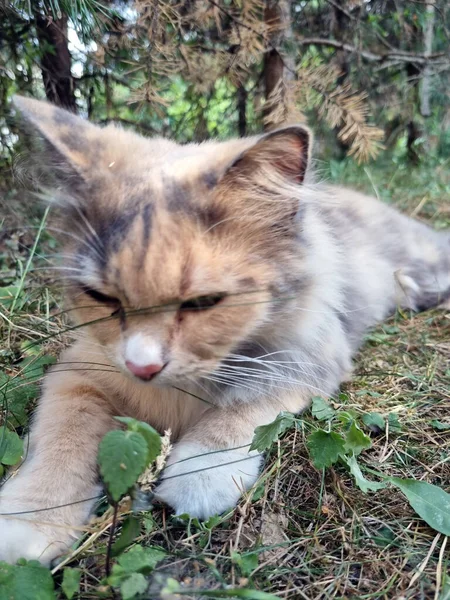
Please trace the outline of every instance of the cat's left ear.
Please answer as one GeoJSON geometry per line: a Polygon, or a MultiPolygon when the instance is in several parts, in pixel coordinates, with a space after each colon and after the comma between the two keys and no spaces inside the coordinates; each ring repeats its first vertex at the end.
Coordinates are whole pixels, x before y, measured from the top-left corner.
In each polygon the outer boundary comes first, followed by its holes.
{"type": "Polygon", "coordinates": [[[249,182],[257,179],[261,181],[261,175],[270,178],[274,176],[299,185],[304,181],[309,161],[312,136],[309,130],[301,125],[294,125],[270,132],[256,139],[255,143],[250,146],[238,156],[227,170],[226,177],[235,178],[249,182]]]}
{"type": "Polygon", "coordinates": [[[62,170],[68,176],[73,175],[83,178],[91,167],[99,162],[99,140],[102,130],[98,127],[79,117],[74,114],[46,102],[20,96],[14,96],[13,104],[32,127],[32,131],[39,134],[44,139],[47,151],[43,161],[48,171],[52,169],[62,170]]]}

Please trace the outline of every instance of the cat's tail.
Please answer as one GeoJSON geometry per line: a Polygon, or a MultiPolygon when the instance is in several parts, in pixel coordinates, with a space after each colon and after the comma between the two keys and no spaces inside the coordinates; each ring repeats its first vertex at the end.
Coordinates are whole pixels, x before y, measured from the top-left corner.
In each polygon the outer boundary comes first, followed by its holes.
{"type": "Polygon", "coordinates": [[[450,232],[434,232],[433,244],[428,243],[422,247],[424,251],[420,258],[415,257],[410,263],[397,271],[396,276],[399,289],[399,305],[420,312],[433,308],[450,309],[450,232]]]}

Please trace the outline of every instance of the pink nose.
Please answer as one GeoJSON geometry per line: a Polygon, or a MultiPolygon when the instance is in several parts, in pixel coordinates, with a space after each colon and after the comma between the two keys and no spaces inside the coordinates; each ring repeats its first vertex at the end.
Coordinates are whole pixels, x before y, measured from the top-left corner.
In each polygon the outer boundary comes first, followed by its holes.
{"type": "Polygon", "coordinates": [[[126,365],[130,372],[134,374],[137,377],[143,380],[148,380],[152,379],[155,375],[161,371],[164,365],[160,364],[150,364],[142,366],[136,364],[130,361],[126,361],[126,365]]]}

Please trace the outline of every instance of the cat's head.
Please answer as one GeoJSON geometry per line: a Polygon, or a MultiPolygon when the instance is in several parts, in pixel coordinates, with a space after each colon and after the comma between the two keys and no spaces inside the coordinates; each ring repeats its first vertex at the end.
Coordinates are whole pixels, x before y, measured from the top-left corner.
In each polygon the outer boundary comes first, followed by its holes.
{"type": "Polygon", "coordinates": [[[111,125],[100,128],[68,112],[36,100],[17,98],[14,102],[44,139],[47,164],[57,176],[58,184],[53,196],[64,221],[66,253],[65,275],[69,282],[69,299],[77,319],[114,364],[130,376],[169,386],[196,379],[215,370],[222,360],[278,318],[279,308],[296,290],[296,278],[302,258],[298,237],[298,222],[311,137],[305,127],[293,126],[257,137],[226,142],[183,145],[164,139],[148,139],[111,125]]]}

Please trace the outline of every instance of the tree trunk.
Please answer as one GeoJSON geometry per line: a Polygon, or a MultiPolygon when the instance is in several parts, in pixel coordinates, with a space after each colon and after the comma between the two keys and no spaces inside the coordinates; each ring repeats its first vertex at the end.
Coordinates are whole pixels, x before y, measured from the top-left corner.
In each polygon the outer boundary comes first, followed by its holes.
{"type": "Polygon", "coordinates": [[[266,106],[264,112],[264,120],[265,130],[280,124],[286,119],[289,108],[287,104],[286,83],[293,79],[295,74],[295,62],[287,47],[292,41],[291,12],[291,0],[266,0],[264,14],[264,20],[269,30],[269,47],[265,53],[263,70],[264,78],[266,106]]]}
{"type": "Polygon", "coordinates": [[[36,21],[37,35],[41,52],[41,70],[46,96],[49,101],[73,112],[77,112],[74,91],[74,81],[71,72],[71,56],[68,47],[68,31],[67,16],[63,14],[60,18],[54,20],[51,16],[35,13],[36,21]]]}
{"type": "Polygon", "coordinates": [[[244,137],[246,134],[247,125],[246,120],[246,112],[247,92],[243,83],[240,83],[237,89],[237,97],[238,119],[238,129],[240,137],[244,137]]]}
{"type": "MultiPolygon", "coordinates": [[[[432,53],[435,13],[435,0],[426,0],[426,23],[424,29],[424,53],[427,57],[432,53]]],[[[424,68],[420,96],[420,112],[423,117],[429,117],[431,114],[430,100],[431,84],[431,72],[430,65],[426,64],[424,68]]]]}

